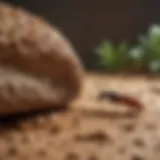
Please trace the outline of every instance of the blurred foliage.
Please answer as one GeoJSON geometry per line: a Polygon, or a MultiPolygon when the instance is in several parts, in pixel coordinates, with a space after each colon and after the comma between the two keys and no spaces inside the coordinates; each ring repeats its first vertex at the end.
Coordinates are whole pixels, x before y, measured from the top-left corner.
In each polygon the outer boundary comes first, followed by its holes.
{"type": "Polygon", "coordinates": [[[100,46],[98,46],[96,50],[96,54],[98,55],[98,63],[101,67],[107,71],[124,71],[132,69],[133,70],[140,71],[159,72],[160,70],[160,26],[155,25],[150,27],[148,32],[146,36],[140,36],[138,39],[138,43],[134,46],[130,46],[127,42],[123,42],[118,45],[114,45],[114,44],[108,41],[103,42],[100,46]]]}
{"type": "Polygon", "coordinates": [[[125,68],[128,64],[129,66],[130,57],[128,55],[129,46],[126,42],[122,42],[122,43],[116,46],[110,42],[106,42],[108,41],[104,42],[97,48],[96,52],[98,55],[98,60],[100,65],[104,68],[109,71],[114,71],[126,69],[125,68]]]}

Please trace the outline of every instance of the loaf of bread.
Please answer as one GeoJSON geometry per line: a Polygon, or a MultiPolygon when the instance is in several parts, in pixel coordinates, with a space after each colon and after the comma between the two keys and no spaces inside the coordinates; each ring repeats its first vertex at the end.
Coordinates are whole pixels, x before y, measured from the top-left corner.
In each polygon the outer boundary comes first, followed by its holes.
{"type": "Polygon", "coordinates": [[[1,2],[0,5],[0,114],[11,114],[21,112],[25,112],[49,107],[60,106],[66,106],[79,95],[83,82],[83,67],[76,53],[68,39],[66,39],[60,31],[46,22],[42,19],[20,8],[1,2]]]}

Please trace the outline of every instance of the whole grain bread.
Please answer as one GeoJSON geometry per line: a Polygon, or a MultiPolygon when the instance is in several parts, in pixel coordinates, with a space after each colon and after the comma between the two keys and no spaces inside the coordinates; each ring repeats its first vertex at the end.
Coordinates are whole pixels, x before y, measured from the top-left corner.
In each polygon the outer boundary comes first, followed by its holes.
{"type": "Polygon", "coordinates": [[[77,54],[69,40],[57,29],[41,18],[32,14],[25,10],[15,6],[1,2],[0,5],[0,114],[10,114],[43,108],[50,106],[63,106],[67,105],[78,96],[82,86],[83,86],[83,68],[77,54]]]}

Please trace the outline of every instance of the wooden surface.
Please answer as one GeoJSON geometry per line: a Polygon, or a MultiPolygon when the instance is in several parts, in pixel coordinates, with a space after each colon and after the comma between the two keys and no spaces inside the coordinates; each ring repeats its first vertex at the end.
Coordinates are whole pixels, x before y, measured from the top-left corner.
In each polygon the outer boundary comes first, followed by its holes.
{"type": "Polygon", "coordinates": [[[54,160],[107,160],[160,160],[160,98],[159,100],[160,95],[156,89],[160,87],[159,80],[158,78],[147,78],[143,76],[106,76],[94,74],[87,74],[85,86],[81,97],[66,111],[56,112],[41,113],[26,119],[25,118],[8,124],[1,124],[0,135],[0,159],[7,160],[54,160]],[[136,98],[144,105],[144,109],[139,113],[122,104],[116,104],[107,100],[102,102],[97,100],[97,95],[102,89],[115,90],[120,93],[127,94],[136,98]]]}

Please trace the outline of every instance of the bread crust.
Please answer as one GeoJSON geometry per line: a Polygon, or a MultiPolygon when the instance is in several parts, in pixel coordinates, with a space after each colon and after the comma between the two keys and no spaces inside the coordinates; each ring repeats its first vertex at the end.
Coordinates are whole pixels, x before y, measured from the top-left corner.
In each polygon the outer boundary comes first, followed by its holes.
{"type": "Polygon", "coordinates": [[[52,106],[61,105],[67,105],[78,96],[83,85],[83,67],[77,54],[69,40],[55,27],[51,25],[41,18],[30,13],[20,8],[1,2],[0,5],[0,75],[0,114],[7,114],[21,112],[40,108],[44,108],[48,105],[52,106]]]}

